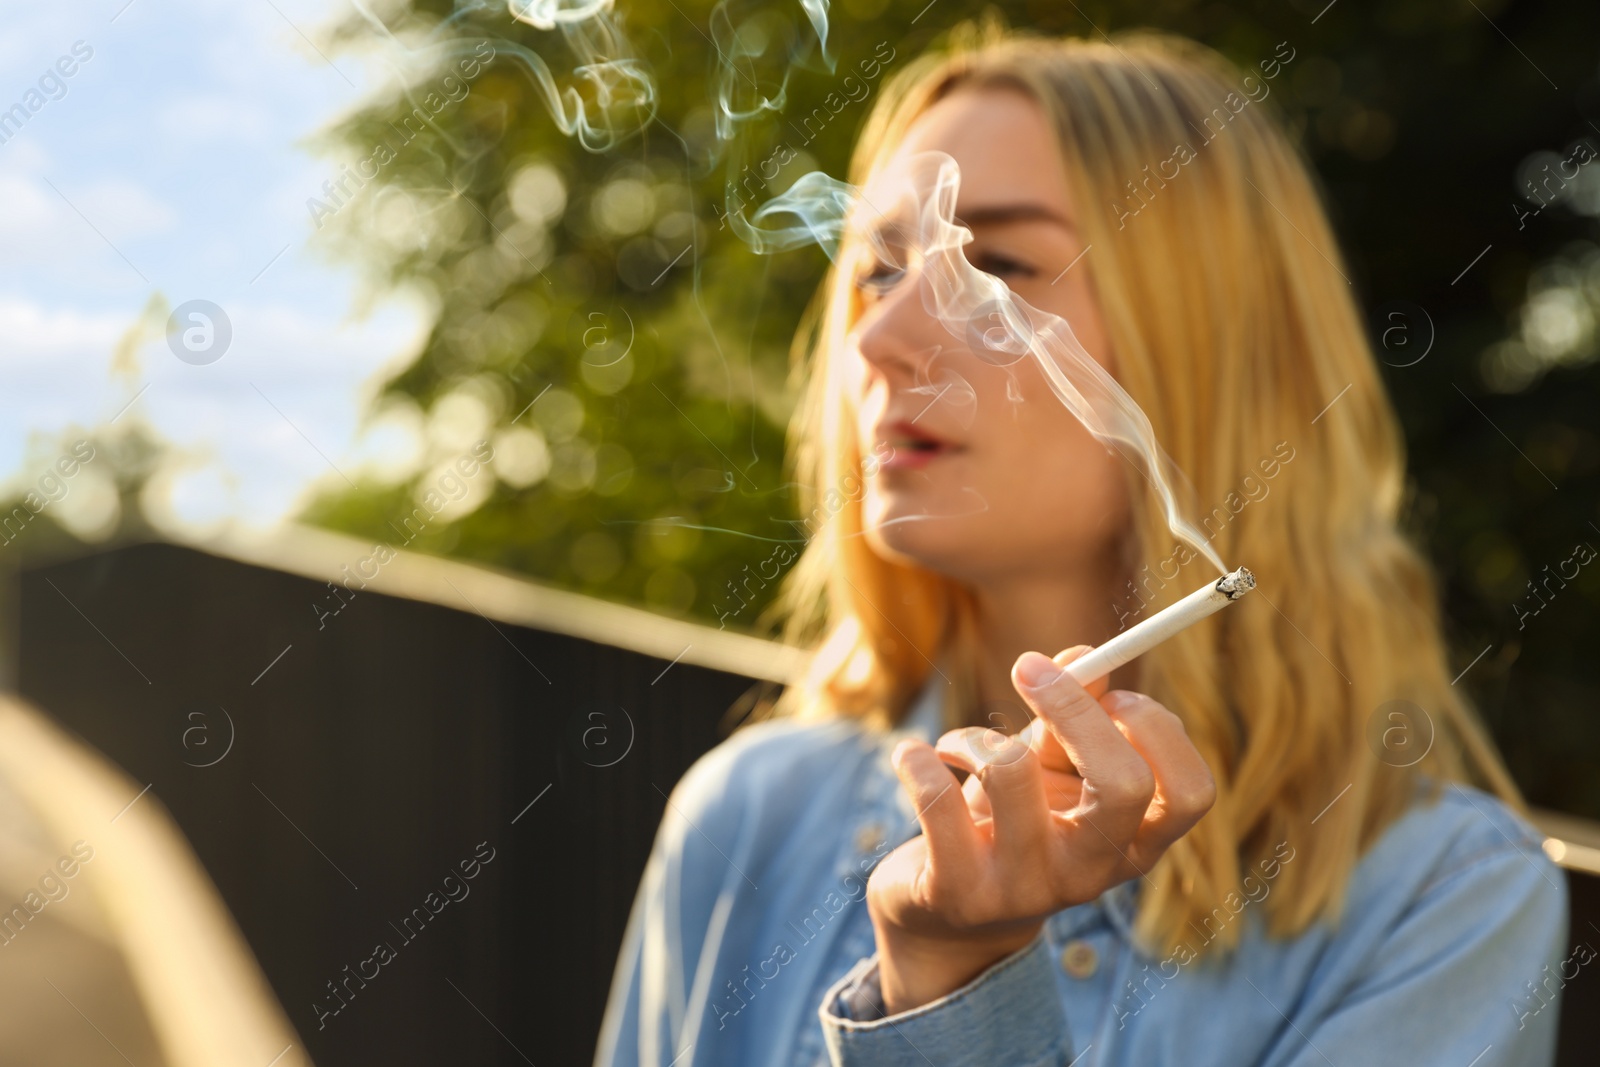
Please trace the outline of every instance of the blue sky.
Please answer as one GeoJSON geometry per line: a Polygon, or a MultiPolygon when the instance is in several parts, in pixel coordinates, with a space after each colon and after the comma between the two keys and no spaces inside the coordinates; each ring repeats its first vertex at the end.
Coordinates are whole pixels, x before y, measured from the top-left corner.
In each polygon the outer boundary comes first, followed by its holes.
{"type": "Polygon", "coordinates": [[[368,398],[384,374],[406,364],[423,339],[428,314],[423,302],[397,295],[356,316],[358,277],[353,267],[329,263],[307,244],[313,231],[306,203],[339,168],[302,145],[309,136],[358,104],[389,76],[380,56],[336,55],[337,69],[314,49],[318,28],[352,9],[308,0],[111,0],[91,3],[23,5],[8,13],[8,32],[0,38],[0,112],[22,102],[60,58],[93,49],[77,69],[0,149],[0,478],[9,488],[34,480],[66,442],[117,417],[114,433],[139,423],[174,446],[175,466],[163,480],[176,517],[193,524],[228,515],[263,525],[291,513],[318,482],[343,483],[329,463],[352,475],[386,446],[359,433],[368,398]],[[173,307],[198,298],[220,305],[233,326],[232,344],[216,362],[198,366],[176,359],[159,330],[145,337],[114,371],[116,348],[157,294],[173,307]]]}

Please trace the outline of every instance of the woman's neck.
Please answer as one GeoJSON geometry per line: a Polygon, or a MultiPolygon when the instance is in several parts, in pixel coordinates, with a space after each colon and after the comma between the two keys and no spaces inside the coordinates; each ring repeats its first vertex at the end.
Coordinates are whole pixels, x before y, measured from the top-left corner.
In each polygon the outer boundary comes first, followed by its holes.
{"type": "MultiPolygon", "coordinates": [[[[1020,573],[973,586],[977,615],[977,723],[1014,733],[1032,717],[1010,680],[1012,665],[1021,654],[1032,649],[1050,656],[1078,644],[1098,645],[1119,631],[1113,605],[1120,582],[1116,566],[1106,565],[1057,574],[1020,573]]],[[[1113,672],[1112,688],[1131,685],[1133,664],[1113,672]]]]}

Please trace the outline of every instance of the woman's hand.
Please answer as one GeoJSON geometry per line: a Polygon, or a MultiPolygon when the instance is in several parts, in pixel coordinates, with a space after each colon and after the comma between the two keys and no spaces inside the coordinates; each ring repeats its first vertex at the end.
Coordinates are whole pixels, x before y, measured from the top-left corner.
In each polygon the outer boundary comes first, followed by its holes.
{"type": "MultiPolygon", "coordinates": [[[[1009,745],[1010,739],[997,736],[1015,730],[1014,708],[1005,713],[991,712],[988,717],[997,727],[993,730],[977,727],[966,727],[947,732],[940,740],[936,750],[946,762],[954,763],[968,774],[961,787],[974,821],[993,818],[993,812],[979,776],[973,772],[977,761],[962,757],[964,753],[995,753],[996,744],[1009,745]]],[[[1035,716],[1015,735],[1038,754],[1047,798],[1051,809],[1063,812],[1069,811],[1078,803],[1082,779],[1054,734],[1047,728],[1045,719],[1035,716]]],[[[1092,646],[1075,646],[1057,654],[1053,661],[1063,668],[1092,646]]],[[[1109,687],[1109,680],[1101,677],[1084,688],[1097,701],[1104,697],[1109,687]]]]}
{"type": "Polygon", "coordinates": [[[1215,781],[1177,717],[1146,695],[1124,691],[1092,694],[1061,669],[1090,647],[1076,646],[1052,660],[1036,652],[1025,653],[1012,668],[1013,685],[1043,723],[1016,737],[973,727],[944,734],[936,749],[914,738],[900,742],[893,755],[894,767],[917,812],[923,835],[904,843],[880,863],[867,884],[867,901],[879,948],[881,986],[887,1012],[900,1013],[949,993],[1033,939],[1047,917],[1059,910],[1094,899],[1107,889],[1140,875],[1203,816],[1215,800],[1215,781]],[[972,773],[982,796],[964,795],[945,760],[972,773]]]}

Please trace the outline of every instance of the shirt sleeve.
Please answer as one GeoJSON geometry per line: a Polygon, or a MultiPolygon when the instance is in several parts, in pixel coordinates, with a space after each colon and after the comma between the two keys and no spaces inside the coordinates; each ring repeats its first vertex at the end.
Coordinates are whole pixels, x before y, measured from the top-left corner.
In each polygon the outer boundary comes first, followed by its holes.
{"type": "Polygon", "coordinates": [[[671,793],[630,912],[615,969],[593,1064],[597,1067],[689,1067],[714,1055],[716,1042],[702,1040],[713,973],[718,965],[723,939],[749,859],[751,823],[742,817],[750,806],[729,799],[741,795],[729,747],[721,747],[698,760],[671,793]]]}
{"type": "Polygon", "coordinates": [[[646,1039],[642,1031],[647,1029],[641,1020],[643,975],[641,968],[644,952],[644,928],[652,919],[651,912],[661,907],[662,896],[656,858],[654,853],[634,899],[615,969],[593,1063],[595,1067],[637,1067],[643,1062],[640,1053],[646,1039]]]}
{"type": "Polygon", "coordinates": [[[890,1016],[883,1013],[877,954],[862,960],[828,990],[818,1010],[833,1067],[926,1067],[931,1061],[943,1067],[989,1067],[1002,1063],[1016,1067],[1045,1067],[1068,1062],[1071,1044],[1043,929],[1028,946],[999,961],[964,986],[923,1006],[890,1016]]]}
{"type": "MultiPolygon", "coordinates": [[[[838,822],[824,816],[847,808],[856,793],[847,786],[879,746],[863,743],[863,730],[853,722],[804,723],[773,720],[744,727],[695,761],[670,793],[633,905],[615,968],[593,1067],[713,1067],[770,1062],[771,1033],[757,1031],[733,982],[754,963],[755,940],[775,894],[759,895],[771,865],[801,870],[818,856],[833,854],[833,845],[789,841],[803,818],[822,826],[838,822]],[[831,807],[818,808],[819,783],[833,783],[821,792],[831,807]]],[[[778,1003],[770,993],[756,1011],[778,1003]]]]}
{"type": "Polygon", "coordinates": [[[1463,1067],[1551,1067],[1554,1057],[1561,986],[1575,975],[1576,959],[1567,958],[1568,894],[1564,873],[1538,848],[1507,843],[1481,852],[1428,886],[1392,930],[1363,976],[1320,1018],[1291,1021],[1295,1005],[1273,1002],[1273,989],[1255,991],[1284,1016],[1284,1029],[1262,1060],[1262,1067],[1324,1067],[1328,1063],[1382,1062],[1463,1067]]]}

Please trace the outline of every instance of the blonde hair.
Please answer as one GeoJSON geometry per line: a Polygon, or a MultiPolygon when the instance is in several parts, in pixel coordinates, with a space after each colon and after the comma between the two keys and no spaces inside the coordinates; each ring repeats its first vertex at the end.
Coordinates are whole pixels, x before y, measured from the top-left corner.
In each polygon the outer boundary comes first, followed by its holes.
{"type": "MultiPolygon", "coordinates": [[[[1347,879],[1362,852],[1413,800],[1420,776],[1479,783],[1525,813],[1521,796],[1459,689],[1452,688],[1430,566],[1399,528],[1405,487],[1403,442],[1312,176],[1257,89],[1281,69],[1245,76],[1217,53],[1191,41],[1142,31],[1107,42],[1033,38],[988,22],[954,31],[947,47],[918,58],[885,83],[854,151],[849,180],[860,185],[932,102],[960,87],[1002,87],[1028,94],[1044,108],[1067,166],[1096,293],[1121,383],[1142,408],[1209,513],[1211,543],[1229,565],[1248,564],[1262,580],[1257,594],[1143,656],[1138,686],[1180,716],[1219,784],[1215,807],[1148,872],[1135,929],[1147,949],[1172,950],[1242,887],[1253,866],[1293,848],[1262,908],[1269,933],[1285,937],[1340,915],[1347,879]],[[1413,701],[1426,715],[1411,724],[1427,754],[1407,767],[1382,758],[1370,725],[1393,700],[1413,701]],[[1286,442],[1297,461],[1279,470],[1271,501],[1234,508],[1241,480],[1286,442]],[[1169,177],[1176,145],[1194,149],[1169,177]]],[[[783,618],[785,641],[817,649],[811,674],[754,715],[851,716],[886,729],[900,723],[937,661],[952,684],[945,728],[978,721],[971,591],[941,574],[879,557],[861,535],[858,441],[834,360],[858,308],[843,247],[796,342],[796,373],[807,385],[790,429],[790,459],[813,533],[767,618],[783,618]]],[[[1128,471],[1133,516],[1125,547],[1130,572],[1172,563],[1175,541],[1142,476],[1128,471]]],[[[1175,601],[1211,576],[1204,561],[1172,580],[1143,581],[1151,612],[1175,601]]],[[[1199,949],[1236,947],[1240,924],[1227,923],[1199,949]]]]}

